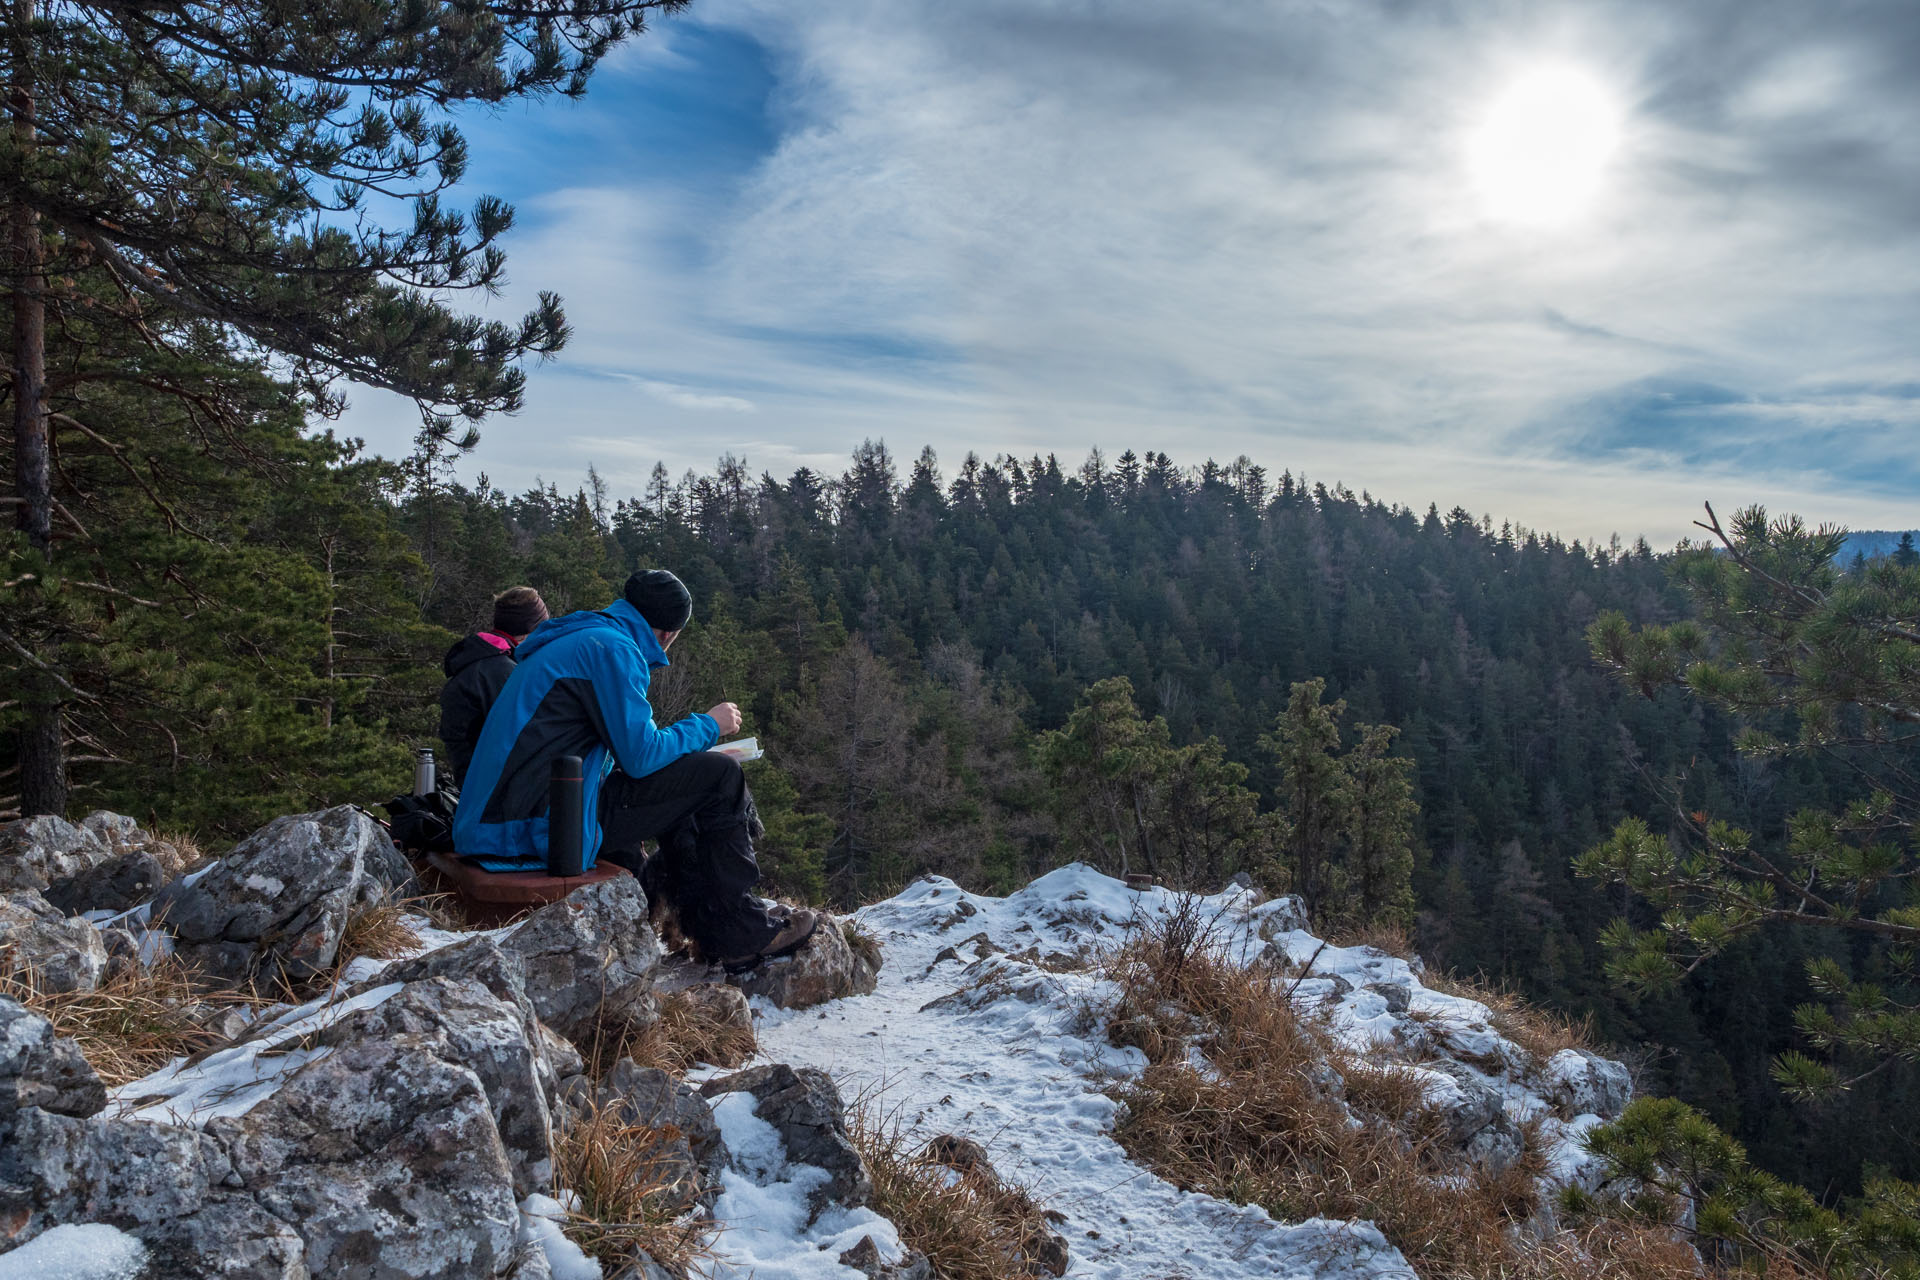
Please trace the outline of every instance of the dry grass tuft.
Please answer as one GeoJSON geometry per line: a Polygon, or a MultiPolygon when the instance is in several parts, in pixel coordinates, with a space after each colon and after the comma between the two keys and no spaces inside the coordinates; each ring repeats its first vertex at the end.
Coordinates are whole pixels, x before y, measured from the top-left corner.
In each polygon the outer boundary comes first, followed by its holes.
{"type": "Polygon", "coordinates": [[[879,1112],[872,1098],[862,1098],[850,1111],[850,1135],[869,1166],[874,1186],[873,1209],[896,1224],[903,1244],[926,1255],[940,1280],[1000,1280],[1054,1274],[1041,1259],[1052,1234],[1044,1212],[1026,1188],[1002,1182],[989,1167],[960,1170],[943,1161],[930,1146],[909,1136],[896,1117],[879,1112]]]}
{"type": "Polygon", "coordinates": [[[1330,942],[1339,947],[1369,946],[1405,961],[1412,961],[1417,958],[1417,950],[1410,934],[1403,927],[1385,922],[1375,922],[1338,931],[1328,936],[1330,942]]]}
{"type": "Polygon", "coordinates": [[[1676,1280],[1672,1232],[1617,1233],[1604,1252],[1583,1251],[1570,1235],[1536,1245],[1515,1229],[1538,1209],[1536,1179],[1544,1167],[1533,1131],[1523,1130],[1523,1155],[1500,1173],[1469,1161],[1446,1143],[1443,1125],[1412,1078],[1378,1056],[1363,1063],[1344,1051],[1321,1020],[1291,1003],[1289,976],[1227,960],[1195,906],[1177,912],[1163,925],[1134,937],[1109,960],[1108,971],[1121,992],[1108,1024],[1150,1058],[1144,1074],[1113,1092],[1128,1107],[1114,1134],[1129,1154],[1177,1185],[1238,1202],[1255,1202],[1285,1221],[1317,1216],[1373,1220],[1426,1280],[1575,1280],[1676,1280]],[[1188,1046],[1198,1048],[1214,1071],[1203,1076],[1187,1060],[1188,1046]]]}
{"type": "Polygon", "coordinates": [[[388,902],[370,908],[350,918],[344,928],[338,952],[338,961],[342,965],[359,956],[386,961],[408,955],[420,949],[420,938],[404,918],[416,908],[414,902],[388,902]]]}
{"type": "Polygon", "coordinates": [[[1568,1049],[1593,1051],[1595,1047],[1591,1017],[1571,1018],[1533,1004],[1513,988],[1450,974],[1429,973],[1421,978],[1422,984],[1435,991],[1477,1001],[1489,1007],[1493,1028],[1528,1054],[1537,1066],[1543,1066],[1558,1052],[1568,1049]]]}
{"type": "Polygon", "coordinates": [[[186,965],[171,955],[159,957],[150,965],[116,965],[96,990],[83,992],[42,991],[30,970],[0,978],[0,992],[48,1018],[58,1035],[74,1040],[103,1082],[110,1088],[148,1075],[174,1060],[225,1043],[226,1038],[206,1024],[228,1008],[256,1008],[270,1002],[251,991],[205,988],[186,965]]]}
{"type": "Polygon", "coordinates": [[[631,1058],[637,1065],[661,1069],[677,1077],[701,1063],[727,1068],[742,1065],[758,1050],[753,1029],[715,1019],[688,991],[674,991],[660,997],[657,1020],[637,1026],[623,1018],[602,1018],[585,1056],[590,1077],[598,1081],[622,1058],[631,1058]]]}
{"type": "Polygon", "coordinates": [[[145,849],[162,867],[170,881],[195,870],[211,860],[193,835],[183,832],[155,832],[145,849]]]}
{"type": "Polygon", "coordinates": [[[693,1262],[708,1255],[717,1227],[686,1212],[689,1191],[683,1184],[684,1169],[672,1158],[668,1147],[680,1137],[678,1130],[634,1124],[622,1119],[617,1106],[588,1105],[555,1140],[556,1184],[577,1196],[564,1231],[584,1251],[602,1262],[610,1275],[645,1256],[682,1275],[693,1262]]]}
{"type": "Polygon", "coordinates": [[[432,927],[448,932],[466,932],[477,928],[458,895],[450,892],[437,892],[406,900],[405,904],[411,912],[424,918],[432,927]]]}
{"type": "Polygon", "coordinates": [[[882,965],[882,949],[879,937],[852,917],[837,920],[844,937],[854,955],[863,958],[873,967],[877,969],[882,965]]]}

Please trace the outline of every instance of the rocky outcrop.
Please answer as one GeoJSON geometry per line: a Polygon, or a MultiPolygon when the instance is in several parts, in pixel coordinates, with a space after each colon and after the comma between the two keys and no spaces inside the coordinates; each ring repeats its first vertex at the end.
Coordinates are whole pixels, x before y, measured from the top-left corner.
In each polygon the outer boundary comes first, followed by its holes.
{"type": "Polygon", "coordinates": [[[394,879],[410,875],[383,829],[356,808],[341,806],[326,811],[278,818],[253,833],[210,868],[169,885],[155,898],[154,916],[174,933],[178,952],[189,963],[215,977],[236,983],[255,977],[299,983],[333,966],[348,922],[357,913],[405,886],[394,879]]]}
{"type": "Polygon", "coordinates": [[[1544,1068],[1545,1096],[1563,1118],[1569,1119],[1584,1114],[1594,1114],[1605,1120],[1617,1119],[1632,1099],[1632,1078],[1624,1064],[1585,1050],[1564,1049],[1554,1055],[1544,1068]]]}
{"type": "Polygon", "coordinates": [[[29,889],[40,890],[84,872],[112,855],[110,848],[92,831],[54,816],[38,816],[0,824],[0,891],[29,889]]]}
{"type": "Polygon", "coordinates": [[[880,964],[878,950],[864,945],[857,951],[850,945],[845,926],[830,918],[824,919],[810,940],[793,955],[767,961],[743,973],[730,976],[729,981],[751,996],[761,996],[782,1008],[805,1009],[845,996],[871,993],[876,988],[880,964]]]}
{"type": "Polygon", "coordinates": [[[566,898],[538,909],[500,944],[519,957],[524,967],[526,993],[541,1021],[578,1044],[590,1038],[603,1018],[615,1018],[633,1022],[649,1020],[654,1013],[653,974],[661,956],[661,946],[648,920],[647,897],[634,877],[623,876],[576,890],[566,898]]]}
{"type": "Polygon", "coordinates": [[[34,890],[19,890],[0,896],[0,974],[22,976],[37,989],[50,994],[94,990],[106,973],[109,965],[108,950],[98,930],[84,918],[64,916],[34,890]]]}
{"type": "Polygon", "coordinates": [[[407,984],[401,991],[376,1006],[353,1013],[319,1034],[318,1043],[345,1048],[364,1041],[409,1039],[446,1061],[461,1064],[474,1072],[486,1094],[490,1115],[512,1171],[514,1191],[518,1197],[550,1189],[553,1173],[549,1101],[553,1075],[532,1022],[512,1000],[499,997],[472,979],[433,977],[407,984]]]}
{"type": "Polygon", "coordinates": [[[18,1111],[29,1106],[66,1116],[83,1117],[98,1113],[105,1105],[105,1088],[74,1042],[57,1037],[50,1022],[16,1002],[0,996],[0,1134],[10,1128],[18,1111]]]}
{"type": "Polygon", "coordinates": [[[515,1263],[519,1218],[509,1159],[493,1121],[493,1107],[475,1071],[437,1056],[434,1038],[402,1034],[391,1040],[345,1046],[294,1073],[276,1093],[239,1120],[215,1120],[209,1130],[231,1153],[232,1178],[258,1205],[298,1232],[310,1274],[351,1280],[499,1276],[515,1263]]]}
{"type": "Polygon", "coordinates": [[[865,1206],[874,1192],[870,1173],[848,1133],[844,1104],[829,1075],[817,1069],[774,1064],[750,1069],[708,1081],[699,1090],[709,1100],[728,1093],[747,1092],[755,1098],[755,1112],[781,1135],[789,1161],[816,1166],[826,1171],[829,1179],[811,1193],[811,1213],[816,1218],[828,1205],[865,1206]]]}

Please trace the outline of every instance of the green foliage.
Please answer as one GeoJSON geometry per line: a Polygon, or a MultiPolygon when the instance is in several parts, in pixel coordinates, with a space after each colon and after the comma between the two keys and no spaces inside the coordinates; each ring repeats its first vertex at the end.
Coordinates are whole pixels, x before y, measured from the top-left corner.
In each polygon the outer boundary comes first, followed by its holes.
{"type": "Polygon", "coordinates": [[[1588,632],[1595,658],[1650,699],[1663,687],[1679,686],[1742,721],[1736,748],[1750,759],[1826,756],[1843,764],[1855,777],[1838,807],[1793,811],[1771,835],[1758,835],[1678,802],[1664,832],[1631,817],[1575,861],[1578,875],[1627,888],[1651,923],[1643,928],[1618,919],[1603,933],[1609,976],[1643,993],[1666,988],[1754,932],[1792,924],[1859,935],[1865,962],[1850,967],[1831,955],[1808,961],[1808,985],[1819,998],[1796,1009],[1794,1024],[1824,1062],[1794,1050],[1775,1059],[1773,1078],[1800,1099],[1830,1095],[1890,1066],[1920,1062],[1920,985],[1915,985],[1914,950],[1920,943],[1920,857],[1910,837],[1920,802],[1907,770],[1920,718],[1920,567],[1894,556],[1842,575],[1833,564],[1845,535],[1789,517],[1770,521],[1758,507],[1738,512],[1729,531],[1710,525],[1721,546],[1684,548],[1672,568],[1696,604],[1701,622],[1633,628],[1617,613],[1601,616],[1588,632]]]}
{"type": "Polygon", "coordinates": [[[418,615],[421,564],[392,516],[396,469],[327,437],[307,438],[294,396],[207,325],[150,326],[145,339],[110,320],[62,327],[48,353],[52,376],[116,367],[127,377],[74,380],[56,403],[79,424],[61,440],[55,498],[63,515],[56,556],[43,555],[18,531],[0,535],[0,626],[10,659],[0,668],[0,756],[13,759],[22,734],[48,710],[37,700],[50,688],[69,744],[76,803],[102,805],[213,835],[240,833],[278,813],[348,800],[372,802],[404,784],[407,736],[430,737],[429,703],[437,686],[430,657],[446,637],[418,615]]]}
{"type": "Polygon", "coordinates": [[[1313,917],[1338,925],[1409,924],[1413,915],[1413,877],[1419,808],[1412,785],[1413,761],[1388,755],[1396,730],[1386,725],[1355,725],[1357,740],[1346,757],[1339,756],[1344,700],[1323,705],[1324,679],[1295,683],[1274,731],[1259,740],[1278,766],[1282,844],[1280,881],[1301,895],[1313,917]]]}
{"type": "Polygon", "coordinates": [[[1607,1179],[1598,1195],[1570,1186],[1563,1197],[1563,1208],[1577,1218],[1599,1216],[1657,1225],[1691,1221],[1694,1244],[1716,1270],[1742,1271],[1779,1260],[1842,1280],[1912,1280],[1920,1275],[1920,1187],[1881,1175],[1869,1176],[1862,1197],[1839,1209],[1822,1206],[1804,1189],[1753,1167],[1743,1146],[1694,1109],[1673,1099],[1635,1099],[1619,1119],[1588,1132],[1585,1145],[1607,1163],[1607,1179]]]}
{"type": "Polygon", "coordinates": [[[1164,717],[1146,721],[1138,711],[1130,681],[1117,677],[1089,686],[1063,728],[1040,736],[1036,757],[1053,790],[1064,844],[1096,864],[1122,873],[1143,870],[1178,887],[1216,888],[1225,878],[1243,870],[1264,870],[1273,858],[1274,821],[1258,812],[1258,796],[1243,785],[1248,769],[1227,759],[1217,738],[1175,748],[1164,717]]]}

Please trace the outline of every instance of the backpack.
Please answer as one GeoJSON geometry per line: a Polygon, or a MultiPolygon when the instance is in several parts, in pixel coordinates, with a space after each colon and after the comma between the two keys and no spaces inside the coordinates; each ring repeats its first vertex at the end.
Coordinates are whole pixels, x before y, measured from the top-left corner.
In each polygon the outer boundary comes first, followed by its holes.
{"type": "Polygon", "coordinates": [[[457,800],[442,789],[424,796],[409,794],[398,795],[383,805],[390,816],[390,831],[395,844],[408,853],[453,852],[453,819],[457,800]]]}

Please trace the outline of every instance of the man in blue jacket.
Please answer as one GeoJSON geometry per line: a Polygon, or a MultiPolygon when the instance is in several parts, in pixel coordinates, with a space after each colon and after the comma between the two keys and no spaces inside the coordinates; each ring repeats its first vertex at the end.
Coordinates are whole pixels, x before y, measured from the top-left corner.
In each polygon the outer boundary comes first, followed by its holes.
{"type": "Polygon", "coordinates": [[[819,917],[807,909],[788,912],[749,893],[760,876],[748,832],[747,792],[740,764],[709,749],[741,725],[737,705],[724,702],[663,729],[655,726],[647,695],[652,669],[668,666],[666,651],[691,619],[691,594],[672,572],[637,571],[606,611],[578,611],[539,625],[515,650],[517,665],[490,712],[466,775],[453,830],[459,855],[493,871],[543,870],[546,861],[548,788],[554,759],[577,754],[583,761],[584,860],[590,867],[599,855],[640,871],[644,840],[659,840],[660,854],[644,862],[643,884],[675,906],[682,928],[708,958],[736,968],[795,950],[811,936],[819,917]]]}

